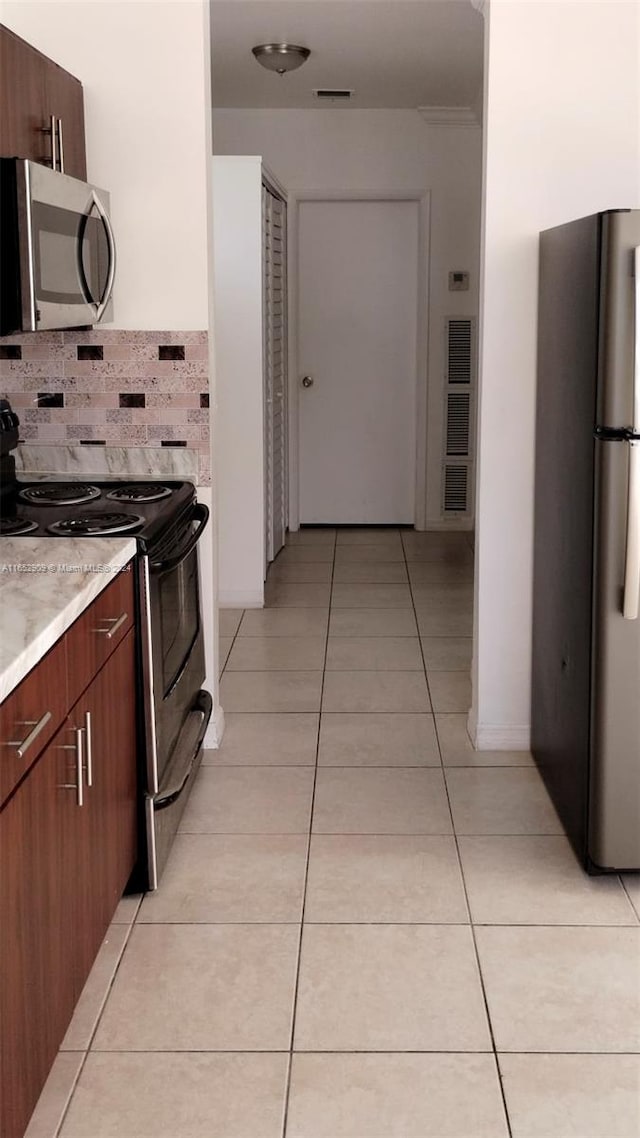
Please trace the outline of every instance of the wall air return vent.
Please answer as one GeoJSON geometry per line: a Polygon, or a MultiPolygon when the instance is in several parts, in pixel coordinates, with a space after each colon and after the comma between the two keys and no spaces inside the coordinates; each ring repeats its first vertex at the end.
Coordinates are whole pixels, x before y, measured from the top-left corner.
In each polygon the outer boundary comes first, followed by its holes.
{"type": "Polygon", "coordinates": [[[445,317],[443,416],[441,496],[443,518],[455,515],[469,517],[473,509],[473,488],[474,466],[473,460],[476,354],[475,317],[445,317]]]}
{"type": "Polygon", "coordinates": [[[470,452],[470,391],[456,392],[449,388],[447,396],[446,425],[446,456],[468,456],[470,452]]]}
{"type": "Polygon", "coordinates": [[[313,92],[314,97],[321,102],[346,103],[350,101],[355,94],[355,90],[351,89],[330,89],[315,89],[313,92]]]}
{"type": "Polygon", "coordinates": [[[445,464],[444,471],[443,500],[443,510],[445,514],[465,514],[468,509],[468,492],[469,470],[467,464],[445,464]]]}
{"type": "Polygon", "coordinates": [[[471,383],[473,365],[472,352],[472,321],[468,318],[463,319],[449,318],[448,323],[447,350],[447,383],[471,383]]]}

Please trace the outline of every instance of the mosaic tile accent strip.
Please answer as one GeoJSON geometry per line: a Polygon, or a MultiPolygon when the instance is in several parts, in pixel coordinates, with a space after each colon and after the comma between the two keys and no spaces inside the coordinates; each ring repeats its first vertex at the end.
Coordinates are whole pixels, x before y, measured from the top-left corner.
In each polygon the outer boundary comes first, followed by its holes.
{"type": "Polygon", "coordinates": [[[182,345],[160,345],[158,349],[158,356],[161,361],[172,360],[176,361],[181,360],[185,360],[185,347],[182,345]]]}
{"type": "Polygon", "coordinates": [[[44,332],[11,336],[0,339],[0,394],[9,399],[20,418],[20,440],[36,446],[70,443],[96,447],[186,447],[199,453],[199,485],[211,484],[209,417],[208,338],[207,331],[135,331],[100,328],[86,331],[44,332]]]}
{"type": "Polygon", "coordinates": [[[64,392],[39,392],[36,397],[37,405],[39,407],[47,407],[51,408],[55,407],[60,408],[64,407],[64,392]]]}

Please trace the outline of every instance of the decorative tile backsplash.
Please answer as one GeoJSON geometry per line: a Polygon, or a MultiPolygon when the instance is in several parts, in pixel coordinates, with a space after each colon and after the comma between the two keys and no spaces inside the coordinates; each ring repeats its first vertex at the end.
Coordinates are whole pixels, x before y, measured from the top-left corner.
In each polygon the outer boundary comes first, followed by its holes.
{"type": "Polygon", "coordinates": [[[95,329],[88,331],[45,332],[0,338],[0,395],[9,399],[20,418],[20,438],[29,444],[107,446],[187,447],[198,452],[200,485],[211,483],[209,424],[208,339],[207,331],[139,331],[95,329]]]}

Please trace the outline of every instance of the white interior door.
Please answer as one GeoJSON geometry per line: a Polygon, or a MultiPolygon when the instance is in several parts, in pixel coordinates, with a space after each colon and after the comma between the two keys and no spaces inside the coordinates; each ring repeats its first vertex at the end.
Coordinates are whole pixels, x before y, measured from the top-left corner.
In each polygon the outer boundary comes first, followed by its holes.
{"type": "Polygon", "coordinates": [[[334,524],[413,524],[415,504],[416,385],[419,229],[419,204],[415,201],[302,201],[299,206],[298,263],[299,461],[300,522],[334,524]]]}
{"type": "Polygon", "coordinates": [[[263,186],[263,260],[264,282],[263,321],[264,348],[263,361],[265,445],[265,541],[266,561],[271,562],[284,544],[288,520],[287,419],[287,344],[286,277],[287,246],[286,241],[286,203],[274,194],[267,186],[263,186]]]}

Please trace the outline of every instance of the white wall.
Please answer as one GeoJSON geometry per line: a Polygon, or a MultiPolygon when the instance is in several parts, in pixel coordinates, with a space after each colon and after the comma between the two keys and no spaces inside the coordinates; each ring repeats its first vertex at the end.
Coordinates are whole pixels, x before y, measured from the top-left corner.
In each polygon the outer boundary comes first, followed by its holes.
{"type": "Polygon", "coordinates": [[[255,607],[263,605],[265,561],[262,302],[263,298],[262,260],[262,173],[260,157],[217,157],[213,157],[213,275],[215,310],[214,333],[217,386],[217,443],[214,473],[218,491],[219,567],[219,598],[223,607],[255,607]]]}
{"type": "MultiPolygon", "coordinates": [[[[210,328],[208,201],[211,141],[210,54],[209,7],[207,0],[128,0],[119,3],[108,0],[2,0],[2,22],[77,77],[84,87],[88,178],[110,191],[118,258],[113,327],[125,329],[178,330],[210,328]]],[[[200,488],[199,497],[213,508],[214,518],[202,542],[201,565],[207,684],[214,698],[215,712],[206,745],[217,746],[224,722],[218,702],[217,567],[215,490],[200,488]]],[[[210,375],[210,402],[215,417],[215,376],[210,375]]]]}
{"type": "Polygon", "coordinates": [[[444,317],[448,315],[476,315],[478,300],[481,169],[481,132],[479,127],[428,126],[417,111],[410,110],[215,110],[213,120],[216,154],[261,154],[279,181],[292,193],[308,191],[377,193],[431,193],[430,274],[429,389],[427,497],[427,524],[440,524],[440,466],[443,417],[442,390],[444,371],[444,317]],[[453,269],[465,269],[471,272],[471,290],[466,293],[450,293],[447,289],[447,272],[453,269]]]}
{"type": "Polygon", "coordinates": [[[110,191],[118,257],[113,327],[128,329],[203,329],[208,323],[206,163],[209,141],[206,131],[205,53],[210,48],[205,38],[202,0],[160,2],[97,0],[2,0],[2,22],[76,76],[84,85],[88,179],[110,191]]]}
{"type": "Polygon", "coordinates": [[[488,9],[485,120],[486,133],[482,323],[480,432],[481,441],[477,515],[476,630],[474,706],[470,723],[479,747],[529,746],[532,596],[532,561],[538,240],[538,231],[603,209],[640,206],[640,98],[639,7],[633,2],[520,2],[492,0],[488,9]]]}

